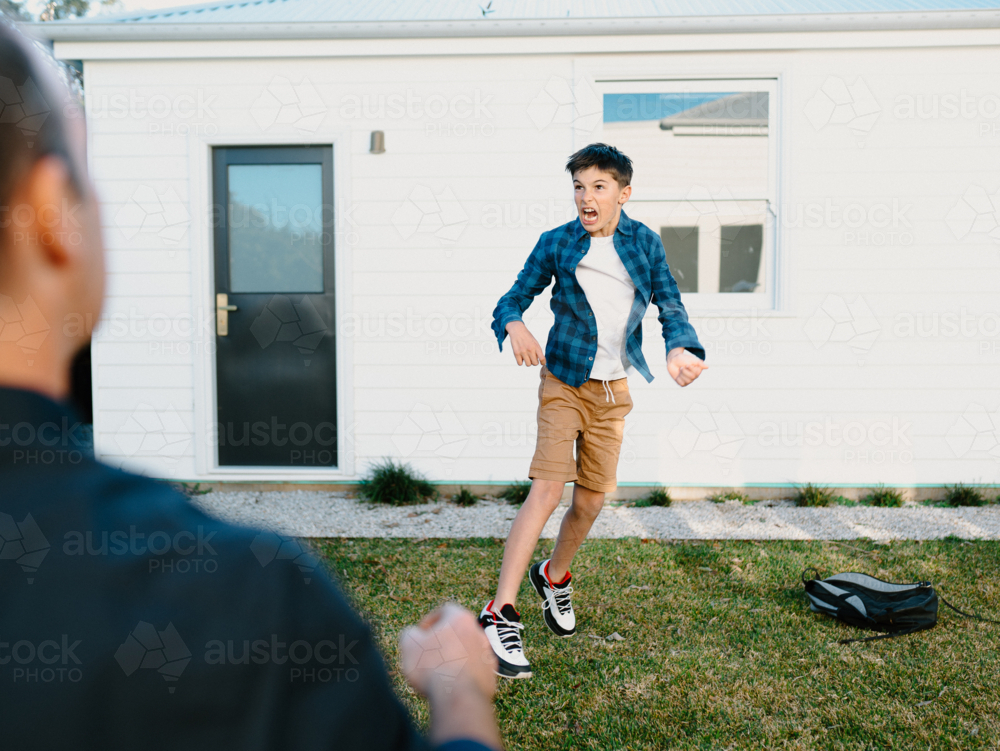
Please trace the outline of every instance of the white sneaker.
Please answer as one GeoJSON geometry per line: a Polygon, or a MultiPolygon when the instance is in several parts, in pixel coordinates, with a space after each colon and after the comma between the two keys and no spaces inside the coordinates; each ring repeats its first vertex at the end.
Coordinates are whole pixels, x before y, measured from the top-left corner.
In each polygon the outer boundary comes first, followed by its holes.
{"type": "Polygon", "coordinates": [[[548,571],[549,559],[535,564],[529,569],[529,580],[543,601],[543,612],[546,625],[558,636],[569,637],[576,633],[576,621],[570,597],[573,589],[570,583],[572,578],[568,571],[564,581],[558,585],[549,580],[548,571]]]}
{"type": "Polygon", "coordinates": [[[489,642],[498,659],[497,675],[509,678],[528,678],[532,676],[530,665],[524,655],[521,631],[524,627],[521,621],[520,616],[511,604],[506,604],[497,612],[493,610],[494,601],[492,599],[483,609],[479,618],[479,623],[484,629],[489,642]]]}

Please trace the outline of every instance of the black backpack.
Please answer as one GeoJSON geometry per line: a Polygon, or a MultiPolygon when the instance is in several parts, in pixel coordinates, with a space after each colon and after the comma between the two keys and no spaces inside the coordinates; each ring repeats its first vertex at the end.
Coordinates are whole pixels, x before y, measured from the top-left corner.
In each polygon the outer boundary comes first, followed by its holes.
{"type": "Polygon", "coordinates": [[[937,622],[939,600],[960,615],[992,623],[998,622],[960,611],[939,595],[929,581],[907,584],[890,583],[862,573],[848,572],[820,579],[814,567],[803,572],[802,579],[812,611],[828,614],[854,627],[883,633],[879,636],[856,639],[841,639],[841,644],[890,638],[934,627],[937,622]],[[811,571],[817,574],[815,578],[807,579],[806,574],[811,571]]]}

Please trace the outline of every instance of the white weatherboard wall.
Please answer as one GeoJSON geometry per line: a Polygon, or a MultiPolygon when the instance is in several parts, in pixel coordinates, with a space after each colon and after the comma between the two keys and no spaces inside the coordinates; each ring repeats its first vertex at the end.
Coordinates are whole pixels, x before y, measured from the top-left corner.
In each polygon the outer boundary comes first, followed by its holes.
{"type": "MultiPolygon", "coordinates": [[[[92,170],[103,201],[109,272],[108,301],[94,347],[96,450],[107,461],[178,479],[352,479],[383,455],[402,458],[436,481],[499,482],[525,477],[533,448],[538,370],[515,367],[508,348],[500,355],[489,327],[493,306],[509,287],[540,233],[573,217],[570,179],[562,169],[571,152],[602,135],[585,102],[552,98],[582,77],[598,92],[601,70],[620,78],[769,77],[778,81],[777,160],[779,309],[694,316],[711,367],[696,384],[682,390],[668,378],[654,307],[644,323],[644,352],[657,380],[630,379],[634,401],[619,466],[619,482],[709,485],[806,483],[909,485],[997,481],[1000,455],[1000,243],[1000,129],[994,49],[975,31],[849,34],[844,48],[809,50],[809,35],[783,35],[790,50],[749,49],[753,35],[731,36],[734,51],[634,53],[637,38],[602,39],[604,54],[585,54],[591,40],[561,40],[562,54],[496,54],[496,39],[479,54],[446,55],[451,39],[421,46],[429,54],[295,57],[291,46],[242,45],[240,58],[226,58],[225,45],[209,42],[170,46],[155,60],[124,43],[57,44],[57,54],[85,59],[92,170]],[[336,143],[336,197],[344,199],[337,239],[340,367],[347,389],[341,451],[348,460],[344,472],[216,473],[202,424],[214,409],[203,383],[212,363],[210,273],[204,210],[210,172],[197,168],[209,142],[224,143],[336,143]],[[120,118],[111,103],[114,96],[164,100],[196,115],[159,117],[138,106],[120,118]],[[377,108],[390,94],[419,100],[419,117],[377,108]],[[371,130],[385,130],[386,154],[368,154],[371,130]],[[207,317],[207,328],[184,321],[207,317]]],[[[551,322],[546,292],[525,319],[542,342],[551,322]]]]}

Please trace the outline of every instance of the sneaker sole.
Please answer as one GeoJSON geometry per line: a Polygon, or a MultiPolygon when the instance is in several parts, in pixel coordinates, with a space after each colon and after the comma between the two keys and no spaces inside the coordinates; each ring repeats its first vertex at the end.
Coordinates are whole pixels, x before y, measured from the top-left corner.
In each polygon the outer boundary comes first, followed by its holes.
{"type": "Polygon", "coordinates": [[[532,678],[532,673],[530,668],[526,670],[522,669],[520,670],[509,668],[502,664],[501,663],[495,671],[495,674],[501,677],[514,680],[532,678]]]}
{"type": "Polygon", "coordinates": [[[546,626],[555,634],[563,638],[569,638],[575,635],[576,629],[569,631],[560,627],[551,614],[548,608],[544,607],[546,600],[542,583],[540,577],[540,564],[535,563],[529,570],[529,580],[543,602],[543,615],[546,626]]]}
{"type": "Polygon", "coordinates": [[[509,663],[494,652],[498,662],[497,668],[494,672],[499,676],[511,679],[530,678],[532,674],[530,666],[520,666],[509,663]]]}

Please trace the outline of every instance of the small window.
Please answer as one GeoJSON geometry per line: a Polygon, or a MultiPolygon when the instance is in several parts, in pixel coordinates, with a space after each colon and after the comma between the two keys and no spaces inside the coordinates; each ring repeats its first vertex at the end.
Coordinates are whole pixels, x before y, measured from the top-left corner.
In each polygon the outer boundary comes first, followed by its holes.
{"type": "Polygon", "coordinates": [[[773,107],[776,82],[772,79],[597,81],[603,100],[602,140],[621,149],[634,162],[633,193],[625,208],[627,214],[659,233],[673,275],[691,310],[765,308],[774,307],[774,247],[775,121],[773,107]]]}

